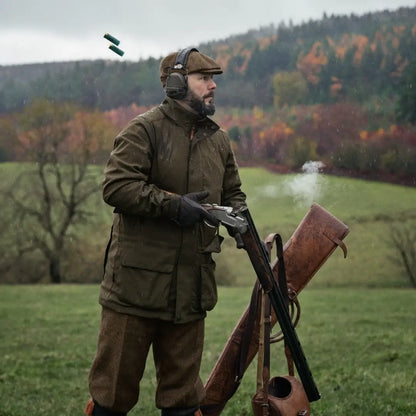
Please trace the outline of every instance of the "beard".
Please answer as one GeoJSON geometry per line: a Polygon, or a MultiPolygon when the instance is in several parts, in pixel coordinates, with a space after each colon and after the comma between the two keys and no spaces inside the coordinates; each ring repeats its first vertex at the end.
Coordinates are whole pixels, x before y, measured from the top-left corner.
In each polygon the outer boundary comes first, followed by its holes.
{"type": "Polygon", "coordinates": [[[214,97],[214,93],[210,93],[206,95],[201,98],[196,95],[192,90],[188,88],[187,93],[183,101],[188,105],[201,116],[206,116],[215,114],[215,105],[213,101],[210,103],[205,103],[205,99],[209,97],[214,97]]]}

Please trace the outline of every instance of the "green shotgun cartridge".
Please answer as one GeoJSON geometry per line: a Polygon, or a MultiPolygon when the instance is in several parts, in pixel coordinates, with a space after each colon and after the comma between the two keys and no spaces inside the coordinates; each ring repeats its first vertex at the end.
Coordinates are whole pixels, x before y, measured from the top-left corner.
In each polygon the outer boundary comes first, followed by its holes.
{"type": "Polygon", "coordinates": [[[118,47],[114,45],[110,45],[109,48],[110,49],[114,52],[120,56],[123,56],[124,55],[124,51],[119,48],[118,47]]]}
{"type": "Polygon", "coordinates": [[[120,44],[120,41],[116,38],[110,34],[109,33],[105,33],[104,36],[104,38],[108,40],[117,46],[120,44]]]}

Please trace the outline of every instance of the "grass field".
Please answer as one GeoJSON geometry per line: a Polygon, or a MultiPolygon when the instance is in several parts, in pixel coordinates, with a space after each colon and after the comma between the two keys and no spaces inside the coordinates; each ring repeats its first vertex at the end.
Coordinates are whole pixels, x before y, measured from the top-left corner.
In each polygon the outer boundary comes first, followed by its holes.
{"type": "MultiPolygon", "coordinates": [[[[251,168],[242,170],[241,174],[244,189],[248,196],[248,203],[259,233],[262,238],[272,232],[279,232],[285,241],[291,236],[313,202],[318,203],[347,225],[351,231],[345,241],[348,248],[348,256],[345,261],[339,249],[332,255],[320,272],[318,279],[312,279],[311,287],[344,287],[348,286],[373,287],[402,287],[410,284],[403,270],[391,260],[397,254],[391,250],[390,228],[393,223],[410,221],[416,226],[416,189],[397,185],[323,175],[276,175],[261,169],[251,168]]],[[[245,254],[234,249],[235,243],[230,239],[226,239],[223,256],[219,263],[224,262],[224,257],[229,258],[227,270],[235,274],[237,283],[243,285],[251,284],[252,276],[246,272],[251,266],[245,254]]]]}
{"type": "MultiPolygon", "coordinates": [[[[240,171],[251,212],[261,237],[273,232],[279,232],[285,241],[291,236],[312,202],[317,202],[349,226],[350,232],[345,241],[350,252],[345,260],[340,250],[336,250],[301,295],[302,317],[298,333],[314,377],[322,396],[321,400],[312,404],[312,415],[416,415],[415,341],[416,291],[407,288],[409,283],[404,271],[391,260],[390,225],[395,222],[415,222],[416,189],[380,183],[318,175],[275,175],[262,169],[247,168],[240,171]]],[[[0,290],[0,416],[45,415],[81,416],[88,397],[87,376],[95,350],[99,320],[98,285],[35,285],[13,286],[1,285],[0,290]]],[[[207,336],[202,373],[205,380],[248,301],[254,280],[251,266],[244,251],[235,249],[233,239],[225,238],[223,253],[217,258],[219,275],[233,275],[233,287],[220,287],[219,304],[207,319],[207,336]]],[[[226,416],[251,416],[250,400],[255,391],[255,364],[248,369],[241,387],[222,413],[226,416]]],[[[101,224],[98,230],[88,230],[83,238],[86,248],[92,239],[91,247],[105,247],[112,212],[101,202],[94,202],[95,224],[101,224]]],[[[150,361],[141,387],[141,399],[131,415],[157,416],[159,412],[154,408],[155,379],[150,361]]],[[[272,375],[283,375],[286,371],[281,346],[272,346],[272,375]]],[[[102,250],[87,250],[92,268],[96,258],[98,268],[102,267],[102,250]]],[[[14,164],[0,164],[0,172],[7,175],[18,170],[14,164]]]]}
{"type": "MultiPolygon", "coordinates": [[[[311,287],[347,287],[352,285],[356,287],[406,287],[410,283],[403,269],[390,259],[396,255],[392,250],[390,238],[390,227],[395,222],[416,224],[416,188],[400,186],[390,184],[316,174],[299,174],[277,175],[260,168],[242,168],[241,173],[243,188],[247,195],[249,207],[261,238],[273,232],[280,233],[284,241],[288,240],[314,201],[319,204],[349,226],[350,232],[345,241],[350,253],[345,261],[339,249],[332,255],[319,274],[319,279],[312,279],[311,287]]],[[[82,226],[71,230],[71,235],[77,236],[71,257],[62,260],[70,282],[91,282],[99,280],[102,267],[103,254],[111,225],[111,207],[106,206],[98,193],[89,202],[89,210],[93,213],[89,227],[82,226]]],[[[245,253],[240,250],[236,250],[234,241],[223,228],[221,233],[225,238],[222,253],[216,257],[218,268],[217,276],[220,282],[232,284],[234,286],[251,286],[254,276],[246,271],[251,270],[251,265],[245,253]]],[[[15,178],[24,165],[6,163],[0,165],[0,174],[7,176],[10,181],[0,185],[0,189],[15,178]]],[[[97,176],[97,183],[101,182],[102,167],[94,166],[97,176]]],[[[6,279],[0,276],[0,282],[13,282],[13,278],[6,279]]],[[[47,276],[39,276],[40,281],[47,282],[47,276]]],[[[29,264],[30,271],[37,268],[29,264]]],[[[8,205],[4,204],[3,210],[7,210],[8,205]]]]}
{"type": "MultiPolygon", "coordinates": [[[[332,416],[361,415],[412,415],[416,410],[415,341],[416,292],[412,290],[390,289],[332,289],[307,289],[301,294],[302,316],[298,333],[322,398],[311,405],[312,415],[332,416]]],[[[99,320],[99,309],[97,302],[98,285],[73,285],[51,286],[38,285],[34,286],[1,286],[0,292],[0,416],[48,416],[52,415],[81,416],[88,397],[87,378],[89,367],[94,354],[99,320]]],[[[237,320],[248,302],[251,288],[220,288],[218,306],[207,318],[207,333],[202,375],[205,380],[237,320]]],[[[251,416],[250,400],[256,389],[255,375],[256,371],[254,363],[249,368],[237,393],[229,402],[222,414],[226,416],[251,416]]],[[[154,391],[155,383],[152,365],[150,361],[142,385],[140,402],[130,415],[156,416],[160,413],[154,408],[154,391]]],[[[281,345],[272,345],[272,375],[281,375],[286,373],[281,345]]]]}

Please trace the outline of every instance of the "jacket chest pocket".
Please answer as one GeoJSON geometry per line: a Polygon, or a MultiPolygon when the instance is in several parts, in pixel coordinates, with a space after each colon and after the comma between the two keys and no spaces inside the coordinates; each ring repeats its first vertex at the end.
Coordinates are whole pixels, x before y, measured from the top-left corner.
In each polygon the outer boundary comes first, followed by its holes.
{"type": "Polygon", "coordinates": [[[189,190],[207,190],[211,193],[208,198],[211,203],[220,203],[224,179],[225,169],[224,163],[220,155],[215,150],[214,146],[207,144],[198,143],[194,152],[191,157],[189,164],[189,190]]]}

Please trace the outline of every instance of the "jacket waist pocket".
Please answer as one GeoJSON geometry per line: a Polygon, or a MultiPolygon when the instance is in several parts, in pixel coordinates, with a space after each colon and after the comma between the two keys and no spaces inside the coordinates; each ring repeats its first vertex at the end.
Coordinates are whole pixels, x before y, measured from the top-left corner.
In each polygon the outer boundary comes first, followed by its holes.
{"type": "Polygon", "coordinates": [[[174,270],[177,249],[166,245],[161,242],[147,242],[143,241],[138,244],[126,243],[122,245],[120,253],[121,255],[121,265],[123,266],[136,268],[163,273],[170,273],[174,270]]]}

